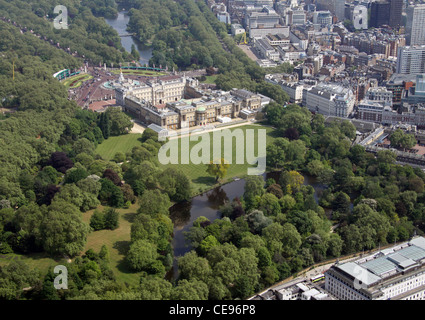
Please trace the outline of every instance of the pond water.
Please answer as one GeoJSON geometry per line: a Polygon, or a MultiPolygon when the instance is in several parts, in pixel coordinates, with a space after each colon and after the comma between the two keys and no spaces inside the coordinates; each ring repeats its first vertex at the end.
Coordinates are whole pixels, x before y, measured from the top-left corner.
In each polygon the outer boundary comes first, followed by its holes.
{"type": "MultiPolygon", "coordinates": [[[[121,37],[121,41],[122,45],[126,50],[127,52],[131,52],[131,48],[134,43],[137,49],[140,54],[140,63],[148,65],[149,61],[152,56],[152,48],[144,45],[134,38],[135,37],[128,36],[124,37],[121,37]]],[[[105,19],[106,22],[118,32],[118,34],[128,34],[128,31],[126,30],[129,20],[128,11],[124,10],[124,11],[120,10],[116,18],[112,19],[105,19]]]]}
{"type": "MultiPolygon", "coordinates": [[[[170,217],[174,224],[174,235],[172,243],[174,255],[174,265],[167,275],[167,279],[176,279],[178,275],[177,270],[177,263],[176,258],[183,255],[192,249],[189,244],[185,241],[185,237],[184,233],[192,227],[195,220],[202,215],[208,218],[211,222],[218,218],[222,218],[219,212],[219,208],[227,202],[230,202],[237,197],[241,198],[244,192],[245,180],[240,179],[216,188],[197,196],[186,202],[176,204],[170,208],[170,217]]],[[[304,184],[313,186],[315,190],[314,196],[317,202],[321,194],[326,187],[320,183],[313,177],[306,175],[304,177],[304,184]]],[[[278,179],[281,172],[271,172],[263,175],[264,180],[271,178],[278,179]]]]}

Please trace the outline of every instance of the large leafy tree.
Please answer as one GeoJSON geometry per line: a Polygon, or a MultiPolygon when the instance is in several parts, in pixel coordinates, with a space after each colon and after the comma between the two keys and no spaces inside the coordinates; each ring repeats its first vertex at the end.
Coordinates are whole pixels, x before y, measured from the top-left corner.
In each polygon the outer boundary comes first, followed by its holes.
{"type": "Polygon", "coordinates": [[[71,257],[78,255],[83,249],[86,242],[88,231],[88,226],[82,221],[79,209],[75,206],[62,200],[55,201],[49,206],[40,226],[40,230],[42,238],[44,250],[52,255],[67,255],[71,257]]]}
{"type": "Polygon", "coordinates": [[[219,163],[214,163],[214,161],[211,161],[211,163],[207,165],[207,173],[215,177],[216,183],[219,179],[223,179],[226,176],[228,168],[230,167],[230,164],[225,161],[226,160],[222,158],[219,163]]]}

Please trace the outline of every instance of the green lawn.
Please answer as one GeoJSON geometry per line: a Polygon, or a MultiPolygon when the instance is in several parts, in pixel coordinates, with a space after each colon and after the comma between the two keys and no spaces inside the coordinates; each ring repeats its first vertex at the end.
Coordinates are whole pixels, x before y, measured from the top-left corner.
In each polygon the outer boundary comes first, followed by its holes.
{"type": "MultiPolygon", "coordinates": [[[[88,249],[92,249],[96,252],[100,251],[102,245],[106,245],[108,249],[110,257],[110,267],[116,276],[118,281],[122,283],[137,284],[141,274],[133,271],[128,268],[124,260],[130,243],[131,224],[137,212],[138,204],[134,204],[127,209],[118,209],[120,214],[119,227],[114,230],[102,230],[89,233],[86,245],[81,254],[84,254],[88,249]]],[[[192,182],[192,190],[194,194],[210,189],[216,184],[215,179],[207,174],[205,164],[191,164],[165,165],[160,165],[164,168],[168,166],[176,166],[186,174],[192,182]]],[[[0,266],[6,265],[15,259],[20,259],[29,265],[38,269],[45,275],[49,267],[54,267],[65,262],[65,258],[54,259],[50,257],[45,253],[36,253],[24,255],[12,253],[12,254],[0,255],[0,266]]],[[[108,160],[118,151],[127,152],[134,146],[140,144],[139,138],[141,134],[129,134],[116,137],[111,137],[98,146],[96,151],[108,160]]],[[[243,164],[231,164],[227,174],[221,183],[228,181],[235,177],[242,177],[246,176],[249,163],[243,164]]],[[[276,137],[276,131],[270,127],[250,124],[229,129],[231,130],[242,129],[245,133],[247,129],[266,129],[267,145],[273,142],[276,137]]],[[[83,221],[89,223],[92,213],[93,215],[94,209],[82,214],[83,221]]],[[[196,141],[189,144],[190,149],[198,143],[196,141]]],[[[233,147],[232,157],[235,157],[236,151],[233,147]]],[[[99,205],[98,210],[102,210],[105,208],[99,205]]],[[[257,146],[257,138],[253,143],[257,146]]],[[[213,132],[208,134],[212,136],[213,132]]]]}
{"type": "MultiPolygon", "coordinates": [[[[85,248],[81,251],[82,256],[88,249],[92,249],[98,253],[103,245],[107,246],[109,252],[110,264],[111,269],[116,276],[118,281],[122,283],[137,284],[140,279],[140,274],[129,269],[124,261],[130,242],[131,224],[137,211],[138,205],[134,204],[127,209],[117,209],[120,214],[119,227],[114,230],[104,230],[94,231],[88,234],[85,248]]],[[[0,254],[0,266],[8,265],[12,260],[21,260],[32,268],[37,268],[43,276],[47,273],[49,267],[53,268],[66,262],[65,258],[51,258],[48,254],[43,252],[43,253],[18,254],[14,253],[8,254],[0,254]]],[[[82,214],[83,221],[89,224],[91,216],[95,210],[91,210],[82,214]]],[[[97,209],[101,211],[105,208],[100,205],[97,209]]]]}
{"type": "Polygon", "coordinates": [[[114,156],[116,152],[120,151],[124,153],[131,150],[135,146],[141,145],[141,142],[138,140],[142,135],[139,133],[124,134],[126,135],[116,136],[110,137],[99,145],[97,146],[96,151],[99,155],[101,155],[103,159],[107,160],[111,160],[114,156]]]}
{"type": "Polygon", "coordinates": [[[35,268],[39,270],[43,276],[47,273],[49,267],[53,268],[58,265],[62,265],[66,262],[66,258],[55,258],[57,259],[51,258],[47,253],[41,252],[43,253],[18,254],[16,253],[4,254],[0,254],[0,266],[4,266],[15,260],[15,261],[20,260],[32,268],[35,268]]]}
{"type": "Polygon", "coordinates": [[[206,76],[206,80],[204,81],[202,81],[202,83],[211,84],[215,84],[216,78],[217,80],[218,75],[213,75],[211,76],[206,76]]]}
{"type": "MultiPolygon", "coordinates": [[[[207,174],[206,169],[206,165],[189,163],[190,164],[174,164],[160,165],[164,168],[169,166],[178,168],[188,176],[192,183],[192,189],[193,195],[212,188],[216,183],[215,179],[207,174]]],[[[124,153],[130,151],[133,147],[142,144],[138,139],[142,134],[128,134],[115,137],[110,137],[97,147],[96,152],[102,156],[103,158],[108,160],[112,159],[116,152],[120,151],[124,153]]],[[[245,164],[231,164],[226,176],[221,182],[222,183],[229,181],[235,177],[243,177],[247,175],[247,170],[250,165],[246,162],[245,164]]],[[[247,129],[265,129],[267,137],[267,144],[270,144],[276,137],[276,133],[274,129],[270,127],[257,124],[251,124],[229,129],[232,131],[240,128],[245,133],[247,129]]],[[[233,142],[233,149],[232,156],[235,160],[236,152],[235,143],[233,142]]],[[[195,141],[191,141],[189,145],[190,151],[197,142],[195,141]]],[[[255,143],[255,152],[257,152],[257,134],[255,134],[255,143]]],[[[211,142],[211,157],[213,146],[211,142]]],[[[212,138],[213,133],[209,133],[212,138]]],[[[222,144],[222,151],[224,147],[222,144]]],[[[237,162],[233,160],[233,163],[237,162]]]]}
{"type": "MultiPolygon", "coordinates": [[[[164,165],[164,167],[175,167],[181,170],[188,176],[192,183],[192,192],[195,194],[211,189],[216,183],[215,178],[206,173],[207,165],[203,164],[194,164],[190,162],[189,164],[172,164],[164,165]]],[[[246,162],[246,158],[244,164],[236,164],[236,149],[235,138],[232,144],[232,157],[233,159],[228,170],[227,175],[219,183],[224,183],[229,181],[236,177],[242,178],[247,175],[247,171],[250,166],[253,167],[257,165],[252,166],[246,162]]],[[[233,132],[234,130],[241,129],[244,133],[244,137],[247,129],[265,129],[266,131],[267,145],[273,142],[276,137],[276,132],[273,128],[265,126],[252,124],[254,125],[246,125],[229,129],[233,132]]],[[[254,144],[255,155],[257,154],[258,136],[256,132],[253,139],[255,139],[254,144]]],[[[212,141],[213,133],[209,133],[211,139],[210,148],[211,159],[212,161],[213,148],[212,141]]],[[[193,140],[189,145],[190,151],[198,142],[193,140]]],[[[224,144],[222,144],[222,153],[224,156],[224,144]]]]}
{"type": "MultiPolygon", "coordinates": [[[[141,274],[130,270],[127,266],[124,259],[130,243],[131,225],[136,214],[138,205],[134,204],[127,209],[116,209],[120,213],[119,226],[116,230],[104,230],[94,231],[89,234],[87,238],[87,242],[83,253],[89,249],[92,249],[98,253],[103,245],[107,247],[109,252],[110,264],[111,269],[117,277],[117,280],[123,283],[136,284],[139,282],[141,274]]],[[[83,214],[83,221],[89,224],[91,216],[95,210],[91,210],[83,214]]],[[[102,211],[105,208],[99,205],[98,210],[102,211]]]]}
{"type": "Polygon", "coordinates": [[[82,83],[93,78],[94,77],[88,74],[80,74],[66,79],[66,80],[63,81],[64,86],[68,89],[78,88],[78,87],[82,85],[82,83]]]}

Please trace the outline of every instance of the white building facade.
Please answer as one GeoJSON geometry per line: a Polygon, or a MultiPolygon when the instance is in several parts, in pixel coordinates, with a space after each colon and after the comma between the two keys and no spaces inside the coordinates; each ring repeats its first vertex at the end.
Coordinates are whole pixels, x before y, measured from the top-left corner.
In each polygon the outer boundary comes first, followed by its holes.
{"type": "Polygon", "coordinates": [[[421,237],[417,237],[408,242],[393,247],[365,257],[355,261],[333,265],[325,274],[325,289],[335,297],[342,300],[423,300],[425,297],[425,238],[421,237]]]}

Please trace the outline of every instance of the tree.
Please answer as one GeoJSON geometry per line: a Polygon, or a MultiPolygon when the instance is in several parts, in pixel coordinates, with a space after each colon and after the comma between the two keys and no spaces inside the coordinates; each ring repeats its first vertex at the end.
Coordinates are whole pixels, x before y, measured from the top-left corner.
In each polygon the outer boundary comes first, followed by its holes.
{"type": "Polygon", "coordinates": [[[113,160],[114,161],[118,163],[121,163],[125,161],[126,159],[126,157],[124,153],[120,151],[119,151],[115,153],[113,160]]]}
{"type": "Polygon", "coordinates": [[[145,240],[137,240],[131,244],[128,252],[126,258],[126,260],[131,268],[136,271],[148,271],[150,267],[151,267],[158,257],[157,249],[156,245],[152,243],[145,240]]]}
{"type": "Polygon", "coordinates": [[[44,250],[52,255],[64,254],[72,257],[78,254],[84,247],[88,232],[88,226],[82,221],[80,212],[77,207],[62,200],[56,200],[46,209],[48,210],[41,223],[40,230],[42,237],[44,250]]]}
{"type": "Polygon", "coordinates": [[[212,276],[212,271],[208,261],[206,258],[198,256],[199,255],[193,250],[178,258],[178,265],[181,279],[194,280],[199,280],[207,283],[208,279],[212,276]]]}
{"type": "Polygon", "coordinates": [[[276,183],[275,184],[273,179],[273,184],[269,185],[265,191],[271,194],[272,194],[279,199],[283,197],[284,195],[284,194],[280,185],[276,183]]]}
{"type": "Polygon", "coordinates": [[[281,143],[277,143],[280,141],[275,141],[275,143],[268,145],[266,149],[266,153],[267,157],[266,162],[268,166],[275,169],[280,168],[284,166],[286,162],[286,145],[289,144],[288,140],[284,138],[277,138],[276,140],[280,139],[281,143]]]}
{"type": "Polygon", "coordinates": [[[107,229],[114,230],[118,228],[119,226],[119,213],[116,209],[112,208],[106,208],[104,214],[105,224],[105,228],[107,229]]]}
{"type": "Polygon", "coordinates": [[[259,210],[263,211],[265,215],[270,216],[277,216],[281,211],[279,200],[277,197],[270,193],[265,193],[261,198],[259,204],[259,210]]]}
{"type": "Polygon", "coordinates": [[[19,260],[13,260],[5,266],[0,266],[0,298],[7,300],[19,300],[25,292],[21,289],[35,286],[39,280],[40,277],[38,273],[35,269],[30,269],[23,261],[19,260]]]}
{"type": "Polygon", "coordinates": [[[48,160],[48,165],[50,165],[57,170],[62,173],[65,173],[68,169],[72,168],[74,164],[73,164],[72,160],[68,158],[66,154],[63,152],[54,152],[55,153],[52,153],[49,162],[48,160]]]}
{"type": "Polygon", "coordinates": [[[158,180],[161,187],[165,192],[169,195],[170,199],[178,202],[190,199],[191,193],[191,188],[190,181],[186,175],[182,172],[174,168],[167,168],[159,175],[158,180]]]}
{"type": "Polygon", "coordinates": [[[289,194],[297,193],[301,186],[304,182],[304,178],[299,172],[295,171],[283,171],[279,179],[279,183],[281,186],[283,191],[289,194]]]}
{"type": "Polygon", "coordinates": [[[307,168],[308,173],[313,176],[318,177],[324,169],[324,167],[323,163],[319,160],[313,160],[308,163],[306,168],[307,168]]]}
{"type": "Polygon", "coordinates": [[[169,214],[169,208],[171,204],[170,200],[167,194],[163,193],[162,194],[160,190],[157,189],[153,190],[146,190],[140,198],[139,204],[140,202],[140,207],[137,212],[139,214],[145,214],[149,215],[154,216],[161,214],[168,216],[169,214]]]}
{"type": "Polygon", "coordinates": [[[113,170],[108,168],[108,169],[105,170],[103,174],[103,178],[105,178],[111,180],[116,186],[120,186],[121,184],[121,179],[119,175],[114,171],[113,170]]]}
{"type": "Polygon", "coordinates": [[[274,221],[270,218],[265,216],[263,212],[258,210],[254,210],[247,215],[247,220],[249,225],[252,232],[257,234],[261,234],[263,229],[272,223],[274,221]]]}
{"type": "Polygon", "coordinates": [[[170,299],[172,290],[172,284],[168,281],[155,276],[150,276],[141,278],[140,288],[141,298],[143,300],[166,300],[170,299]]]}
{"type": "Polygon", "coordinates": [[[107,115],[108,113],[110,124],[110,134],[115,136],[124,134],[129,132],[133,126],[134,125],[130,117],[120,110],[121,109],[115,108],[108,108],[106,112],[107,115]]]}
{"type": "Polygon", "coordinates": [[[210,164],[207,165],[207,173],[215,177],[216,182],[220,179],[224,178],[224,177],[227,173],[227,171],[230,166],[230,164],[226,163],[226,161],[222,158],[220,161],[220,163],[214,163],[214,161],[211,161],[210,164]]]}
{"type": "Polygon", "coordinates": [[[105,218],[104,214],[100,211],[99,210],[95,210],[92,215],[90,219],[90,225],[95,231],[104,229],[105,227],[105,218]]]}
{"type": "Polygon", "coordinates": [[[200,243],[198,249],[201,255],[204,256],[209,252],[211,248],[220,244],[216,238],[212,235],[209,235],[203,239],[200,243]]]}
{"type": "Polygon", "coordinates": [[[347,194],[343,192],[339,192],[336,196],[332,202],[332,208],[335,212],[332,214],[335,216],[340,217],[340,220],[345,220],[350,211],[350,206],[351,202],[350,198],[347,194]]]}
{"type": "Polygon", "coordinates": [[[409,134],[405,133],[402,129],[396,129],[391,135],[389,139],[391,143],[391,146],[398,148],[409,149],[413,147],[416,143],[416,139],[414,135],[415,134],[409,134]]]}
{"type": "Polygon", "coordinates": [[[248,209],[249,208],[254,207],[258,197],[258,201],[265,192],[264,186],[265,184],[264,180],[262,176],[248,176],[245,180],[244,192],[243,197],[246,203],[248,209]]]}
{"type": "Polygon", "coordinates": [[[102,132],[104,139],[108,139],[111,134],[110,113],[104,112],[100,114],[98,125],[102,132]]]}
{"type": "Polygon", "coordinates": [[[197,280],[193,280],[181,279],[173,290],[171,294],[171,300],[206,300],[208,297],[208,286],[204,282],[197,280]]]}
{"type": "Polygon", "coordinates": [[[101,179],[100,178],[101,188],[101,189],[99,193],[99,198],[102,202],[114,207],[122,207],[124,204],[124,199],[123,194],[120,188],[114,184],[111,180],[105,178],[101,179]]]}
{"type": "Polygon", "coordinates": [[[88,172],[83,168],[72,168],[68,170],[65,176],[65,183],[77,183],[77,182],[86,178],[87,178],[88,174],[88,172]]]}

